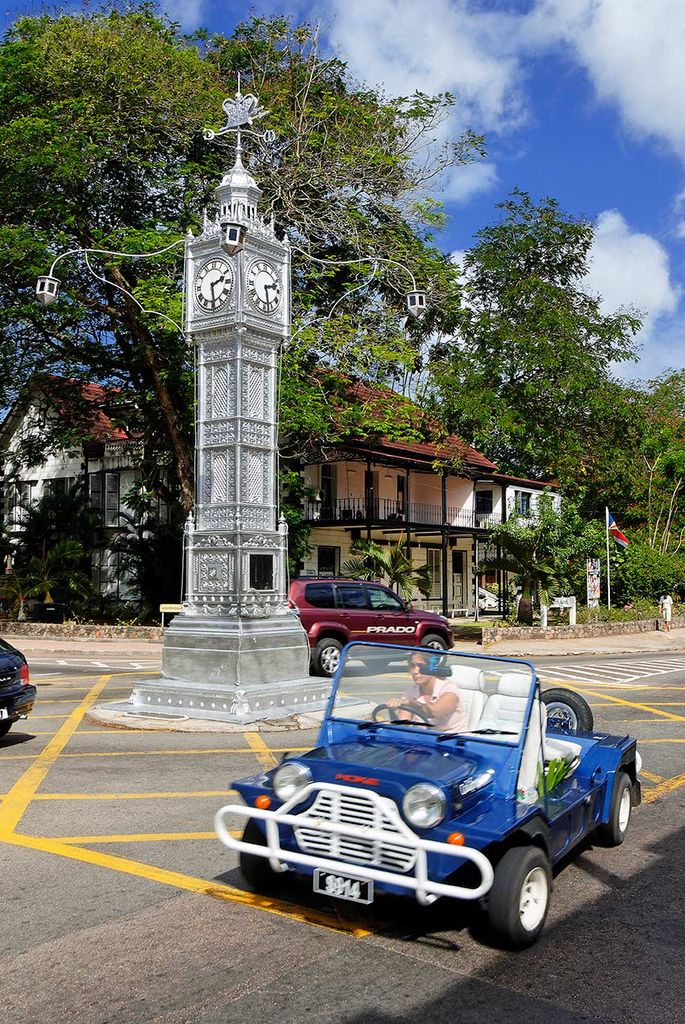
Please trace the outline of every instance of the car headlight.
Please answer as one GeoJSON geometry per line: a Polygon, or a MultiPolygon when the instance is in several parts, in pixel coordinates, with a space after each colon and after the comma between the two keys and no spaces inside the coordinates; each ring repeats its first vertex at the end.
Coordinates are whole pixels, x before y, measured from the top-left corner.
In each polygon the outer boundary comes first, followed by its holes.
{"type": "Polygon", "coordinates": [[[406,819],[411,825],[417,828],[429,828],[438,824],[445,817],[446,803],[443,792],[437,787],[429,783],[420,783],[410,788],[405,794],[402,805],[403,812],[406,819]]]}
{"type": "Polygon", "coordinates": [[[296,762],[287,762],[279,767],[275,772],[272,778],[273,789],[278,799],[285,801],[289,800],[312,781],[312,775],[307,767],[296,762]]]}

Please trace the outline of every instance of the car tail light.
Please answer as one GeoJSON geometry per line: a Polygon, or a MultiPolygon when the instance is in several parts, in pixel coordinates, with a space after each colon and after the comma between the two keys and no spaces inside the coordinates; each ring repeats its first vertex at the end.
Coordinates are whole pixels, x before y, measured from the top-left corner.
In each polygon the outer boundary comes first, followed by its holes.
{"type": "Polygon", "coordinates": [[[28,664],[24,663],[20,668],[19,677],[21,681],[23,686],[28,686],[30,682],[29,669],[28,664]]]}

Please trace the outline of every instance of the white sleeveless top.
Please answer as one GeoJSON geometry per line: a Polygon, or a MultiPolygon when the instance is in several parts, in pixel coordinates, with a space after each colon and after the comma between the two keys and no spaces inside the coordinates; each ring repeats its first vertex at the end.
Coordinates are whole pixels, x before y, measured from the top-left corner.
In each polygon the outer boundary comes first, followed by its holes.
{"type": "Polygon", "coordinates": [[[419,685],[413,684],[403,695],[403,700],[415,701],[421,704],[431,704],[447,693],[456,694],[458,702],[456,710],[448,719],[436,719],[435,726],[446,732],[463,732],[468,731],[468,715],[466,710],[461,704],[457,687],[451,680],[435,679],[432,695],[422,694],[419,685]]]}

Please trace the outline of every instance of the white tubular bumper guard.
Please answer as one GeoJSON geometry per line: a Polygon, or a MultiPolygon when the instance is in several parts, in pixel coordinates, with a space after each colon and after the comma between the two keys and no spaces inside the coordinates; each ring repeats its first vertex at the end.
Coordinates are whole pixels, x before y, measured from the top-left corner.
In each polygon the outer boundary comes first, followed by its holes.
{"type": "Polygon", "coordinates": [[[335,872],[343,871],[358,878],[388,883],[414,891],[418,902],[425,905],[432,903],[440,896],[462,899],[478,899],[490,890],[494,879],[493,868],[485,855],[477,849],[424,839],[410,830],[395,808],[389,813],[388,802],[375,793],[327,783],[310,783],[277,810],[262,809],[241,804],[227,804],[217,812],[214,823],[218,838],[230,849],[267,858],[272,869],[277,872],[287,871],[289,865],[303,865],[335,872]],[[350,838],[384,842],[410,849],[416,856],[412,873],[402,874],[354,863],[281,849],[278,825],[297,826],[342,835],[350,838]],[[387,815],[391,813],[398,831],[384,831],[290,813],[291,808],[299,804],[315,791],[359,794],[372,801],[387,815]],[[481,883],[474,888],[432,881],[427,877],[427,856],[428,852],[446,855],[473,862],[481,873],[481,883]],[[223,820],[226,815],[238,815],[247,819],[259,819],[266,823],[266,847],[246,842],[231,835],[223,820]]]}

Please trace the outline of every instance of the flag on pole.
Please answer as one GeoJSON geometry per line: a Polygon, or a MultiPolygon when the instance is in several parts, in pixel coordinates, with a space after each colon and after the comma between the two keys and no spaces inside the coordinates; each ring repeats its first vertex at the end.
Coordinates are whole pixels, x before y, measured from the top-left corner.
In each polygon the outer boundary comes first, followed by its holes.
{"type": "Polygon", "coordinates": [[[625,549],[629,544],[627,537],[622,533],[616,524],[612,516],[607,509],[607,528],[609,533],[612,537],[616,544],[625,549]]]}

